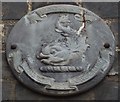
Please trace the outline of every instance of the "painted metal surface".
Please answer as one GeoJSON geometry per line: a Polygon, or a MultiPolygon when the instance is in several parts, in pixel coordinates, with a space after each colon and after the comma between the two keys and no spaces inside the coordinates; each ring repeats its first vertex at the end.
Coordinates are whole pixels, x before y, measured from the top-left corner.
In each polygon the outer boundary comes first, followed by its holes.
{"type": "Polygon", "coordinates": [[[102,19],[90,11],[86,9],[77,6],[69,5],[52,5],[50,6],[43,7],[35,10],[24,16],[15,26],[9,35],[7,40],[6,47],[6,54],[8,62],[13,72],[18,79],[19,80],[28,87],[38,92],[45,94],[62,96],[65,95],[69,95],[82,92],[87,90],[95,85],[103,79],[110,69],[113,62],[114,57],[115,53],[115,40],[113,35],[109,28],[102,19]]]}

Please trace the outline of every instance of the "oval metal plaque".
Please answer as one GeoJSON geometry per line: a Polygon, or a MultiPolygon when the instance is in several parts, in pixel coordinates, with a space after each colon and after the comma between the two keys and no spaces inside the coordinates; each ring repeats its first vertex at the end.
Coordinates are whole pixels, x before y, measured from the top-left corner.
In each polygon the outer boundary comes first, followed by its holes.
{"type": "Polygon", "coordinates": [[[13,72],[18,79],[19,80],[28,87],[38,92],[51,95],[59,95],[57,96],[69,95],[82,92],[87,90],[95,85],[103,79],[110,69],[113,62],[115,51],[115,40],[113,35],[109,28],[102,19],[90,11],[80,7],[71,5],[52,5],[50,6],[43,7],[35,10],[24,16],[15,26],[9,35],[7,40],[6,47],[6,54],[8,62],[13,72]]]}

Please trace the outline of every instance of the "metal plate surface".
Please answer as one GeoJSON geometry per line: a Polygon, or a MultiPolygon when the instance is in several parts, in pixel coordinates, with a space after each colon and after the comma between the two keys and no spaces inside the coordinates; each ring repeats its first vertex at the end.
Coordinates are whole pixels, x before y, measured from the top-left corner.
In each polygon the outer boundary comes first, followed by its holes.
{"type": "Polygon", "coordinates": [[[52,5],[40,8],[33,11],[24,16],[14,27],[9,35],[7,39],[6,46],[6,56],[9,64],[14,74],[17,78],[21,82],[28,87],[40,93],[51,95],[55,95],[60,96],[70,95],[83,92],[89,89],[94,86],[102,80],[106,75],[110,69],[114,59],[115,51],[115,40],[113,35],[110,29],[100,17],[88,10],[84,8],[76,6],[70,5],[65,5],[61,4],[59,5],[52,5]]]}

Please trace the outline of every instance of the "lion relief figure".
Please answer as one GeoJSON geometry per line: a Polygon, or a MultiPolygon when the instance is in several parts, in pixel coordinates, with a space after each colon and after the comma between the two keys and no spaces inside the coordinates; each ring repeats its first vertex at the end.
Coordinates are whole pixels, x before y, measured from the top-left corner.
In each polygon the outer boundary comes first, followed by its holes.
{"type": "Polygon", "coordinates": [[[88,46],[89,46],[86,42],[87,36],[85,35],[77,35],[76,33],[77,31],[73,29],[69,26],[70,20],[69,21],[68,15],[64,15],[60,16],[56,24],[56,28],[55,31],[60,33],[62,37],[61,39],[59,38],[54,41],[55,42],[50,43],[46,46],[43,48],[42,49],[41,54],[40,52],[41,62],[42,62],[46,64],[55,65],[65,65],[69,64],[74,58],[74,60],[84,56],[84,54],[88,46]]]}

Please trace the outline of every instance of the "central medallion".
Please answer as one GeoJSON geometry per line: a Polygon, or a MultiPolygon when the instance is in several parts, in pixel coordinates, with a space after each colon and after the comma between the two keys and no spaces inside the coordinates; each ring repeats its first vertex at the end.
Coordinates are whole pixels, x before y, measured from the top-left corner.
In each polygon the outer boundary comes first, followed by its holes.
{"type": "MultiPolygon", "coordinates": [[[[71,15],[67,14],[59,14],[55,24],[54,23],[55,29],[54,27],[55,33],[55,34],[59,36],[58,38],[54,40],[54,38],[51,42],[47,43],[45,42],[42,47],[42,49],[37,57],[40,58],[41,62],[45,63],[46,64],[57,66],[56,69],[53,70],[57,71],[81,71],[82,68],[66,67],[59,67],[59,65],[68,65],[74,61],[80,59],[81,59],[81,63],[83,60],[84,62],[85,56],[84,54],[89,46],[87,43],[87,34],[80,32],[83,31],[84,31],[85,26],[83,26],[83,19],[78,19],[81,20],[79,29],[73,29],[71,24],[73,24],[74,23],[70,21],[69,16],[71,15]]],[[[41,72],[43,69],[43,71],[47,70],[44,68],[40,68],[41,72]]],[[[77,16],[80,17],[80,16],[81,15],[77,16]]],[[[54,69],[50,69],[52,70],[54,69]]]]}

